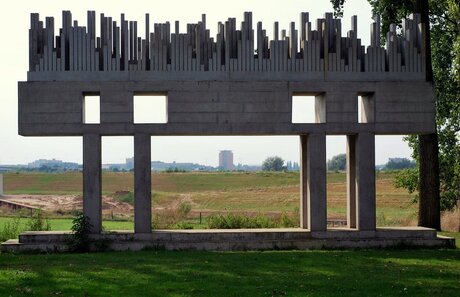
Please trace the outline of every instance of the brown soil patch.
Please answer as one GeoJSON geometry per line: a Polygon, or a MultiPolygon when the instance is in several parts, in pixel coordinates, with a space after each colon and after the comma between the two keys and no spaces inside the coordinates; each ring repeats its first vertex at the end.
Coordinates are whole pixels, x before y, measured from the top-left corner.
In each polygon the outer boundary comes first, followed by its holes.
{"type": "MultiPolygon", "coordinates": [[[[83,205],[82,197],[78,195],[8,195],[1,198],[5,200],[30,206],[36,207],[48,212],[56,212],[63,213],[82,209],[83,205]]],[[[105,196],[101,197],[103,202],[102,207],[104,212],[111,212],[119,214],[132,214],[133,210],[133,206],[127,203],[114,200],[112,197],[105,196]]]]}

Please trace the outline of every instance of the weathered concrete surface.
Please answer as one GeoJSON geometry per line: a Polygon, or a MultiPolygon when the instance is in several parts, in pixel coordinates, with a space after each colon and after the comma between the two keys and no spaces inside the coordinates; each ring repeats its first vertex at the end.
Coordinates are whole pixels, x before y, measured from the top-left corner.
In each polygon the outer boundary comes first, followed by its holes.
{"type": "Polygon", "coordinates": [[[356,181],[357,187],[356,191],[357,207],[357,228],[362,231],[373,231],[376,227],[376,215],[375,170],[375,138],[373,134],[369,133],[360,133],[356,138],[356,142],[355,146],[356,152],[356,181]]]}
{"type": "Polygon", "coordinates": [[[326,171],[326,138],[325,134],[319,133],[308,135],[307,142],[307,187],[308,193],[307,197],[308,201],[309,215],[309,227],[310,231],[325,231],[327,228],[327,220],[326,171]]]}
{"type": "Polygon", "coordinates": [[[88,217],[91,225],[91,233],[100,233],[102,229],[102,190],[101,159],[101,136],[97,134],[85,134],[83,137],[83,214],[88,217]]]}
{"type": "Polygon", "coordinates": [[[151,233],[152,212],[151,179],[151,137],[147,134],[135,134],[134,139],[134,228],[136,233],[151,233]]]}
{"type": "Polygon", "coordinates": [[[170,22],[154,24],[151,34],[149,14],[145,18],[146,36],[138,38],[136,21],[127,21],[123,14],[119,23],[102,13],[99,30],[96,29],[96,11],[88,11],[86,27],[79,26],[77,21],[72,22],[71,11],[62,11],[63,25],[55,39],[54,17],[47,17],[44,23],[37,13],[32,13],[29,34],[29,80],[57,80],[79,77],[90,80],[107,77],[111,80],[134,76],[133,80],[149,77],[157,77],[182,74],[183,79],[210,77],[223,77],[255,75],[259,76],[296,77],[302,79],[320,76],[363,80],[370,78],[405,80],[422,79],[425,71],[424,62],[426,53],[423,42],[425,38],[424,31],[420,30],[421,18],[419,14],[413,14],[403,21],[404,30],[398,33],[395,26],[389,26],[386,48],[380,45],[380,17],[376,17],[372,25],[370,46],[364,47],[358,37],[357,17],[353,15],[351,30],[342,35],[341,19],[334,19],[332,13],[326,13],[323,18],[310,22],[308,12],[300,12],[301,22],[297,31],[295,22],[291,22],[289,30],[279,36],[279,26],[276,22],[272,38],[266,35],[262,22],[258,22],[256,31],[253,25],[252,12],[245,12],[241,26],[237,26],[235,17],[218,24],[218,31],[215,37],[211,37],[207,28],[206,15],[202,15],[201,22],[187,25],[187,32],[181,33],[178,25],[172,30],[170,22]],[[99,75],[103,71],[110,75],[99,75]],[[311,23],[316,24],[316,31],[311,23]]]}
{"type": "MultiPolygon", "coordinates": [[[[425,238],[425,233],[413,230],[408,233],[393,231],[376,232],[375,173],[375,134],[419,134],[432,133],[436,130],[433,86],[424,80],[425,50],[423,45],[424,33],[417,28],[422,19],[416,14],[404,21],[407,26],[401,36],[391,26],[386,49],[380,45],[380,21],[377,16],[371,35],[371,44],[365,48],[357,36],[357,19],[352,17],[352,29],[343,37],[339,20],[334,20],[330,12],[317,21],[317,30],[312,30],[307,13],[302,13],[299,35],[292,22],[288,39],[284,35],[279,40],[277,28],[274,40],[270,40],[259,22],[255,32],[252,25],[252,13],[246,12],[239,31],[234,18],[220,24],[215,40],[207,35],[205,18],[187,33],[171,32],[169,23],[155,24],[153,32],[142,39],[142,48],[138,48],[137,31],[123,17],[119,27],[109,18],[101,16],[100,37],[96,37],[95,11],[88,12],[87,27],[78,26],[78,22],[73,22],[69,10],[63,13],[63,27],[56,39],[53,18],[47,18],[45,28],[36,14],[32,14],[29,35],[29,69],[27,82],[18,82],[19,134],[25,136],[83,136],[84,177],[83,182],[84,214],[90,218],[93,234],[101,232],[101,136],[120,135],[135,135],[135,235],[128,244],[121,234],[114,237],[114,249],[162,246],[168,249],[242,249],[375,246],[389,246],[405,243],[404,235],[411,239],[410,244],[440,245],[435,237],[425,238]],[[151,232],[151,188],[150,171],[151,135],[301,135],[301,177],[300,226],[311,231],[268,232],[257,231],[207,232],[151,232]],[[349,232],[327,232],[326,177],[326,135],[339,134],[348,136],[347,212],[349,232]],[[133,124],[133,96],[144,93],[167,95],[167,124],[133,124]],[[292,98],[297,95],[315,96],[315,123],[302,124],[292,123],[292,98]],[[83,124],[83,97],[90,94],[100,96],[100,124],[83,124]],[[112,38],[106,32],[111,26],[122,39],[112,38]],[[358,96],[363,96],[363,103],[358,107],[358,96]],[[360,121],[358,116],[361,106],[363,111],[360,121]]],[[[33,234],[20,236],[20,244],[25,246],[33,234]]],[[[146,16],[146,30],[149,31],[149,17],[146,16]]]]}
{"type": "Polygon", "coordinates": [[[0,196],[3,196],[3,174],[0,173],[0,196]]]}
{"type": "MultiPolygon", "coordinates": [[[[398,247],[455,248],[455,239],[437,236],[435,230],[419,227],[409,228],[378,228],[374,231],[360,231],[345,229],[331,229],[327,231],[321,231],[311,232],[306,230],[293,228],[287,229],[251,229],[219,230],[156,230],[151,233],[136,234],[136,233],[122,231],[105,234],[91,235],[93,240],[104,239],[108,244],[108,250],[139,250],[147,248],[173,250],[253,250],[276,249],[367,248],[398,247]]],[[[30,250],[56,252],[68,250],[64,240],[71,234],[67,232],[57,232],[43,231],[41,232],[27,232],[20,235],[18,240],[11,240],[1,244],[1,251],[16,252],[30,250]]]]}
{"type": "Polygon", "coordinates": [[[19,82],[19,134],[26,136],[73,136],[89,133],[105,135],[133,135],[138,132],[153,135],[298,135],[312,133],[341,134],[356,134],[362,132],[381,134],[408,134],[431,133],[435,130],[434,96],[431,84],[424,82],[374,82],[282,81],[172,81],[76,82],[19,82]],[[133,124],[133,97],[135,93],[159,93],[167,95],[168,104],[168,122],[164,124],[133,124]],[[292,98],[293,94],[320,94],[326,104],[322,123],[292,124],[292,98]],[[101,98],[101,123],[97,125],[86,125],[82,123],[82,99],[84,93],[99,93],[101,98]],[[372,123],[358,123],[358,94],[371,93],[375,108],[375,117],[372,123]]]}

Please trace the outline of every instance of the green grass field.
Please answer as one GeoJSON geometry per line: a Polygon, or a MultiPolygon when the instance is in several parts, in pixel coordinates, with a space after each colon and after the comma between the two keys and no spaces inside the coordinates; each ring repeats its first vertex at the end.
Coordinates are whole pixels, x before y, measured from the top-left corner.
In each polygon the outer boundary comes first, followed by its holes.
{"type": "Polygon", "coordinates": [[[460,288],[460,250],[369,250],[347,251],[275,251],[253,252],[177,252],[155,251],[131,252],[113,252],[84,254],[0,255],[0,296],[166,296],[418,296],[458,296],[460,288]]]}
{"type": "MultiPolygon", "coordinates": [[[[194,211],[236,211],[265,212],[282,211],[292,212],[297,210],[299,206],[299,172],[278,173],[274,172],[230,173],[189,173],[156,173],[152,174],[153,203],[154,207],[167,208],[176,205],[182,201],[190,202],[194,211]]],[[[5,174],[5,194],[46,194],[59,195],[68,194],[81,195],[82,183],[82,174],[76,172],[59,174],[35,173],[11,173],[5,174]]],[[[394,172],[379,172],[376,177],[377,199],[377,217],[379,226],[390,225],[409,225],[414,219],[417,212],[417,206],[411,203],[411,198],[405,189],[398,189],[393,186],[394,172]]],[[[346,218],[346,175],[342,173],[329,173],[327,177],[328,209],[328,216],[336,218],[346,218]]],[[[102,177],[103,181],[103,195],[113,196],[118,192],[133,192],[133,173],[126,173],[104,172],[102,177]]]]}

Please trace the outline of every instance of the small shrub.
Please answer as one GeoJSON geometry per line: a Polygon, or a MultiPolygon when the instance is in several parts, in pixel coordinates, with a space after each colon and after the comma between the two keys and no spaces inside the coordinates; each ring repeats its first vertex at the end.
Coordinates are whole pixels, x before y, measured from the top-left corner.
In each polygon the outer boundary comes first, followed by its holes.
{"type": "Polygon", "coordinates": [[[12,221],[8,221],[4,224],[0,230],[0,242],[7,241],[5,240],[13,239],[17,238],[21,231],[19,227],[20,225],[20,217],[14,217],[12,221]]]}
{"type": "Polygon", "coordinates": [[[299,227],[299,216],[294,217],[290,216],[285,212],[283,212],[280,219],[280,227],[289,228],[299,227]]]}
{"type": "Polygon", "coordinates": [[[194,227],[191,223],[185,222],[180,222],[176,224],[171,226],[172,228],[173,229],[186,230],[190,229],[194,229],[194,227]]]}
{"type": "Polygon", "coordinates": [[[276,224],[271,218],[259,215],[254,217],[247,216],[239,214],[235,214],[229,213],[231,214],[221,215],[222,214],[209,216],[207,219],[207,225],[209,229],[230,229],[253,228],[272,228],[276,227],[276,224]]]}
{"type": "Polygon", "coordinates": [[[81,214],[81,210],[73,209],[71,210],[70,210],[69,214],[74,217],[75,217],[81,214]]]}
{"type": "Polygon", "coordinates": [[[182,223],[187,216],[190,212],[193,206],[188,202],[182,202],[175,207],[167,208],[162,210],[154,211],[153,215],[152,228],[155,229],[187,229],[185,228],[177,228],[177,225],[182,223]]]}
{"type": "Polygon", "coordinates": [[[188,215],[192,208],[192,205],[190,203],[186,202],[183,202],[179,204],[178,209],[179,215],[183,218],[184,218],[188,215]]]}
{"type": "Polygon", "coordinates": [[[248,227],[242,227],[245,228],[274,228],[278,227],[277,222],[272,219],[269,217],[268,217],[262,215],[258,215],[255,217],[248,217],[248,227]]]}
{"type": "Polygon", "coordinates": [[[113,198],[118,201],[121,202],[127,203],[133,205],[134,205],[134,193],[130,191],[118,191],[113,194],[113,198]]]}
{"type": "Polygon", "coordinates": [[[26,224],[26,226],[25,230],[28,231],[50,231],[51,229],[51,225],[47,217],[45,216],[43,211],[39,210],[38,210],[33,213],[31,218],[30,218],[26,224]]]}
{"type": "Polygon", "coordinates": [[[67,241],[68,246],[70,251],[81,252],[85,252],[89,251],[90,243],[89,235],[91,226],[89,217],[83,215],[81,212],[77,217],[73,219],[71,230],[72,232],[67,241]]]}

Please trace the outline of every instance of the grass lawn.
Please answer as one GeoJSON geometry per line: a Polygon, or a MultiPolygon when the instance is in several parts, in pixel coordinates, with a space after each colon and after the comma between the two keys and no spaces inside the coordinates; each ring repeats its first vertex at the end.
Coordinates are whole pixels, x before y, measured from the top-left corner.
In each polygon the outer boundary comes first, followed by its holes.
{"type": "Polygon", "coordinates": [[[458,296],[460,288],[460,249],[455,250],[368,250],[346,251],[276,251],[254,252],[178,252],[156,251],[130,252],[113,252],[86,254],[54,254],[28,255],[0,254],[0,296],[431,296],[458,296]]]}

